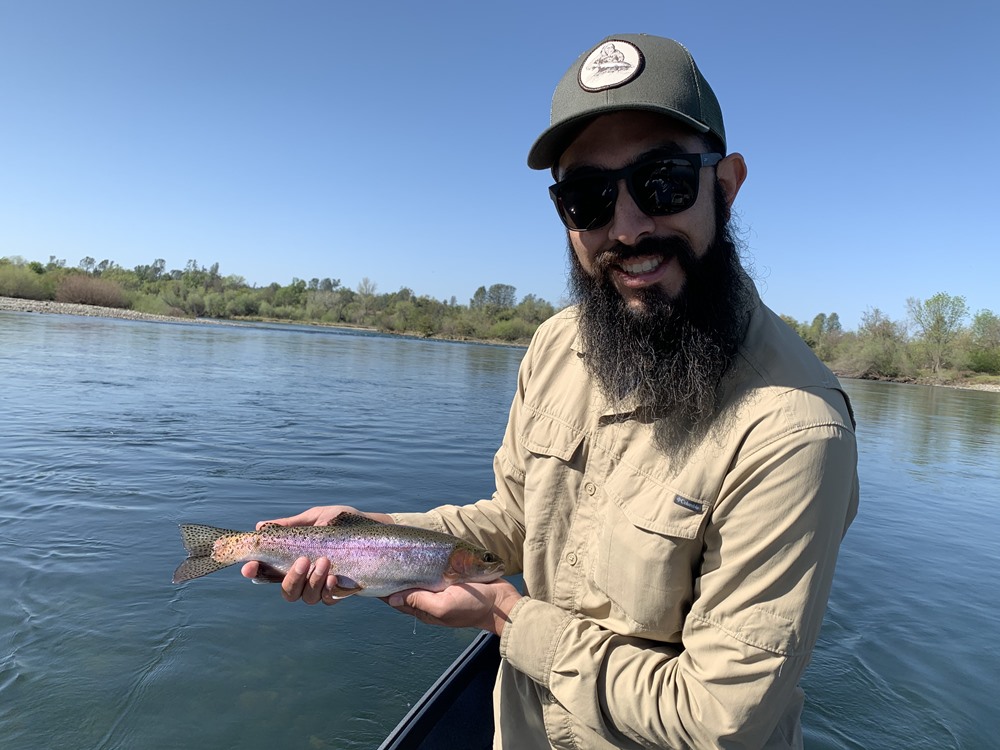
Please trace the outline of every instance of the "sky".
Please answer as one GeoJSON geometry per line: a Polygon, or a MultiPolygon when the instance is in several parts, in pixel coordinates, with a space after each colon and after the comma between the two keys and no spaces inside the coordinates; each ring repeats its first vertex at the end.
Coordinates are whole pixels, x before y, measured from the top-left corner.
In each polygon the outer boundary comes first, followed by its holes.
{"type": "Polygon", "coordinates": [[[0,255],[47,262],[51,255],[73,267],[88,256],[130,268],[162,258],[170,270],[194,260],[257,285],[330,277],[353,289],[366,277],[384,294],[407,286],[416,294],[466,303],[479,286],[502,283],[557,304],[566,300],[566,235],[547,195],[550,175],[526,167],[527,149],[547,125],[552,90],[573,61],[608,34],[643,32],[671,37],[687,45],[722,103],[730,151],[743,153],[750,172],[734,207],[748,262],[765,302],[777,312],[808,322],[818,313],[836,313],[849,331],[874,307],[902,322],[908,298],[926,299],[939,292],[965,297],[970,310],[1000,311],[1000,247],[993,232],[1000,188],[1000,157],[994,142],[1000,130],[1000,11],[994,3],[851,0],[832,2],[521,1],[381,2],[242,0],[0,0],[0,255]]]}

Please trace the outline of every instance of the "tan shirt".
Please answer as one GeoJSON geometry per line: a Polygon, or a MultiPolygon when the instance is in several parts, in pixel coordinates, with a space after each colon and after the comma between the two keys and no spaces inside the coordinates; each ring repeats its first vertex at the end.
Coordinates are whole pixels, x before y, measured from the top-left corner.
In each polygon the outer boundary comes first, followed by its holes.
{"type": "Polygon", "coordinates": [[[541,325],[523,361],[504,441],[494,460],[496,491],[492,498],[465,507],[443,506],[425,514],[396,514],[397,522],[431,527],[474,539],[504,557],[509,573],[523,572],[527,596],[514,607],[501,639],[502,662],[495,689],[496,747],[517,750],[553,748],[802,748],[800,716],[804,696],[798,685],[821,627],[841,540],[857,510],[856,445],[850,406],[835,377],[773,312],[761,305],[754,312],[720,419],[684,456],[665,455],[651,444],[651,427],[626,404],[614,408],[601,398],[584,368],[573,308],[541,325]]]}

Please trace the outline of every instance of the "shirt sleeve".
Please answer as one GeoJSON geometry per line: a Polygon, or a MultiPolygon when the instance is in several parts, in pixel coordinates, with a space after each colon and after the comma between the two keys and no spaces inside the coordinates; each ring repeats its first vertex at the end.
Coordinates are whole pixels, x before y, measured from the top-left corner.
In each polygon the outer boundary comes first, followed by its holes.
{"type": "Polygon", "coordinates": [[[856,446],[853,434],[843,426],[823,425],[788,432],[743,458],[731,471],[706,527],[703,558],[695,589],[696,595],[682,632],[682,648],[613,633],[592,620],[573,615],[543,601],[524,599],[514,608],[501,640],[501,654],[511,665],[544,687],[567,712],[600,733],[627,738],[642,746],[717,748],[758,748],[764,746],[796,697],[797,685],[819,633],[832,580],[839,544],[857,508],[856,446]]]}

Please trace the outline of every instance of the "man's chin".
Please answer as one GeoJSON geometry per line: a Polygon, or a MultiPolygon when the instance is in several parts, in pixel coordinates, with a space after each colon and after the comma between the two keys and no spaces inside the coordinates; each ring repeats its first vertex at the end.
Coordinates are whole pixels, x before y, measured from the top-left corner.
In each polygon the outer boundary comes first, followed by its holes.
{"type": "Polygon", "coordinates": [[[672,293],[667,289],[665,284],[659,284],[637,287],[632,287],[615,284],[614,286],[620,297],[625,308],[628,312],[641,317],[649,316],[675,304],[683,294],[683,285],[677,293],[672,293]]]}

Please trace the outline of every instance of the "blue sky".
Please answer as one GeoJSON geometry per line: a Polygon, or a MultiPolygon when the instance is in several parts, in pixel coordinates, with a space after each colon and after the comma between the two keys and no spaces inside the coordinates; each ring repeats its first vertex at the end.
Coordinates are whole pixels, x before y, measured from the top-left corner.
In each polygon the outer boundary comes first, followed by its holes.
{"type": "Polygon", "coordinates": [[[353,288],[366,276],[384,293],[407,286],[417,294],[466,302],[478,286],[502,282],[557,303],[565,295],[565,236],[546,194],[550,176],[525,167],[527,149],[547,123],[551,90],[575,57],[609,33],[644,32],[674,37],[689,47],[722,102],[730,147],[746,157],[750,171],[736,207],[764,300],[778,312],[809,321],[817,312],[837,312],[850,330],[872,306],[902,321],[908,296],[925,299],[938,292],[965,296],[971,309],[1000,310],[998,243],[995,237],[1000,162],[994,142],[1000,130],[1000,14],[985,2],[648,2],[378,2],[225,0],[111,1],[0,0],[0,255],[47,261],[51,254],[75,266],[86,255],[131,267],[163,258],[169,268],[182,268],[191,258],[258,285],[330,276],[353,288]]]}

